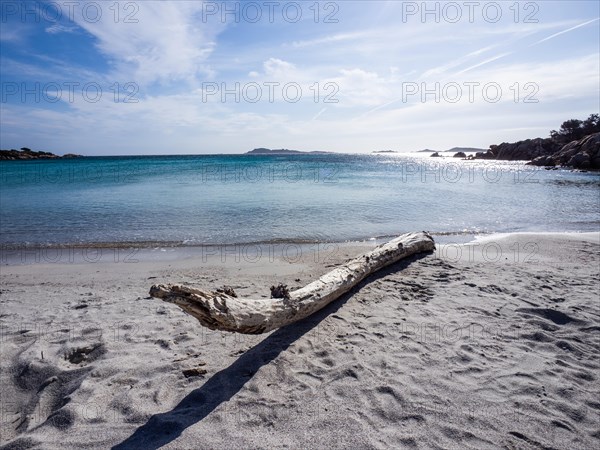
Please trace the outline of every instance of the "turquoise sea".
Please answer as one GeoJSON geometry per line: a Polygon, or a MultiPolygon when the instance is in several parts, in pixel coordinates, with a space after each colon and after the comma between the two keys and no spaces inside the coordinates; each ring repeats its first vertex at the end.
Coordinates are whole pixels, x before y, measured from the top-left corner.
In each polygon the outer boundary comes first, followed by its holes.
{"type": "Polygon", "coordinates": [[[331,242],[354,241],[394,235],[413,230],[427,230],[436,235],[455,235],[523,231],[596,231],[600,229],[600,174],[545,169],[525,165],[521,162],[483,161],[465,161],[452,158],[431,158],[426,154],[298,154],[294,155],[212,155],[190,156],[92,157],[73,159],[0,162],[0,244],[6,248],[68,245],[165,246],[267,242],[331,242]]]}

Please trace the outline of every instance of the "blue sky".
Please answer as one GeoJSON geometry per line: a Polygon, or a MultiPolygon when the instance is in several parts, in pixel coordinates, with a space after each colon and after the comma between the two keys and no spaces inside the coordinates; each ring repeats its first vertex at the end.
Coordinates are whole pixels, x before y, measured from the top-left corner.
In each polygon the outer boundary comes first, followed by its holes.
{"type": "Polygon", "coordinates": [[[240,153],[258,147],[359,152],[390,149],[402,151],[459,146],[487,148],[491,144],[546,135],[568,118],[584,118],[600,109],[600,2],[402,2],[398,1],[278,2],[164,2],[2,1],[0,32],[2,82],[0,148],[21,148],[98,155],[208,153],[240,153]]]}

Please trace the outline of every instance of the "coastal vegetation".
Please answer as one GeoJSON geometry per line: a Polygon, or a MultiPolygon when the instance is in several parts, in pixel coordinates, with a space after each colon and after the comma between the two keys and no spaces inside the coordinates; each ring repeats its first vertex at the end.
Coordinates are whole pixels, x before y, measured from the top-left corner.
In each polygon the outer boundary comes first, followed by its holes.
{"type": "Polygon", "coordinates": [[[30,160],[47,159],[70,158],[75,158],[82,157],[82,155],[68,153],[62,156],[57,155],[50,152],[40,151],[34,151],[27,147],[23,147],[19,150],[14,149],[6,150],[0,150],[0,160],[30,160]]]}

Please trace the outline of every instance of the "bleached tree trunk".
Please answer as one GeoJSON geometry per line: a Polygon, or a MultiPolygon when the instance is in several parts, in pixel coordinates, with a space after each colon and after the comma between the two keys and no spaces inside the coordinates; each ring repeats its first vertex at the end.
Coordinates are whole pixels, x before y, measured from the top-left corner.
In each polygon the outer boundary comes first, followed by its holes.
{"type": "Polygon", "coordinates": [[[175,304],[199,320],[201,324],[211,329],[250,334],[265,333],[300,320],[316,312],[348,291],[366,277],[387,266],[413,254],[432,251],[436,248],[433,239],[426,232],[416,232],[402,235],[364,254],[345,263],[302,288],[289,293],[290,299],[273,298],[269,299],[249,299],[233,297],[222,292],[205,291],[181,285],[153,285],[150,290],[150,295],[175,304]]]}

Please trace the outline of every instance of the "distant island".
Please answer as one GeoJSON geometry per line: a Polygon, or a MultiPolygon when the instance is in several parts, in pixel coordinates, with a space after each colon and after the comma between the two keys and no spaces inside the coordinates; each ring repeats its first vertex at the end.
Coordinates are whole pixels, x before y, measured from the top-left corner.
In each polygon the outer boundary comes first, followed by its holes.
{"type": "Polygon", "coordinates": [[[452,153],[461,152],[477,152],[486,151],[487,149],[476,148],[466,147],[453,147],[452,149],[446,150],[444,151],[447,152],[454,152],[452,153]]]}
{"type": "Polygon", "coordinates": [[[24,147],[19,150],[14,149],[6,150],[0,150],[0,160],[35,160],[44,159],[75,158],[83,157],[82,155],[74,154],[69,153],[62,156],[57,155],[50,152],[38,151],[34,151],[26,147],[24,147]]]}
{"type": "MultiPolygon", "coordinates": [[[[466,147],[454,147],[448,150],[442,150],[438,151],[430,149],[425,149],[417,151],[417,153],[435,153],[448,152],[452,153],[463,152],[474,152],[472,153],[481,152],[485,152],[486,149],[466,147]]],[[[399,153],[403,153],[403,152],[391,150],[378,150],[371,153],[376,154],[380,154],[399,153]]]]}
{"type": "Polygon", "coordinates": [[[448,150],[443,150],[435,151],[437,150],[426,149],[418,151],[420,153],[426,152],[427,153],[432,153],[449,152],[453,153],[462,152],[484,152],[487,150],[485,149],[480,148],[462,147],[454,147],[448,150]]]}
{"type": "Polygon", "coordinates": [[[275,149],[261,148],[257,148],[252,150],[245,153],[246,154],[272,155],[287,154],[329,154],[332,152],[320,151],[304,151],[284,149],[275,149]]]}

